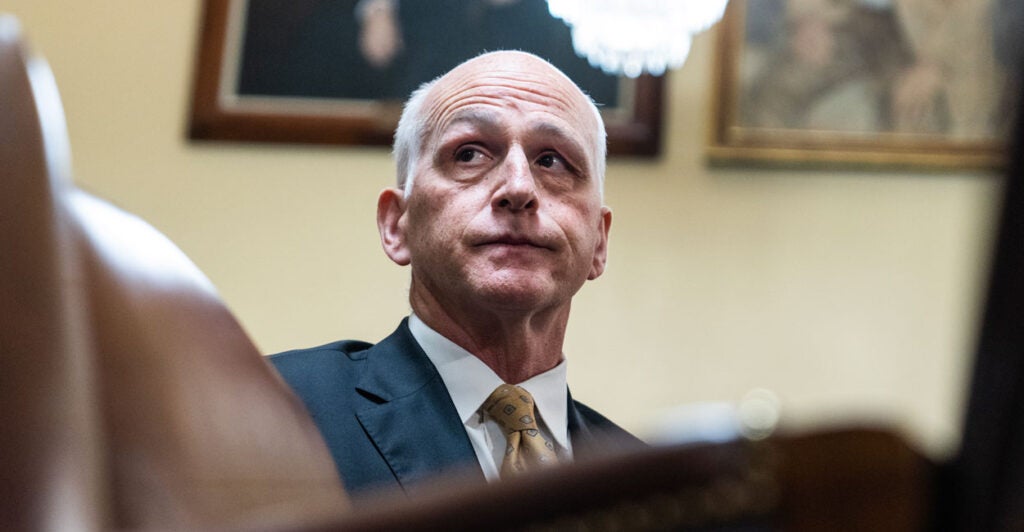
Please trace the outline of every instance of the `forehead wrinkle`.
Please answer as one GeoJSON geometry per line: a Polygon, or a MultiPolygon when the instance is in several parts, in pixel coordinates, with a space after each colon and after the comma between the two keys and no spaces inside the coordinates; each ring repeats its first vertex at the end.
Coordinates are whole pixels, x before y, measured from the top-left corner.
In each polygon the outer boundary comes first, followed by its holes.
{"type": "Polygon", "coordinates": [[[546,79],[528,72],[499,72],[489,71],[481,76],[460,75],[449,79],[443,79],[432,91],[429,115],[433,120],[444,114],[445,110],[465,99],[467,104],[478,103],[490,103],[515,106],[520,102],[537,105],[550,106],[571,114],[581,113],[588,106],[586,96],[574,86],[567,86],[563,80],[546,79]]]}
{"type": "MultiPolygon", "coordinates": [[[[429,124],[433,124],[433,133],[441,134],[457,123],[467,122],[490,128],[501,126],[500,120],[495,112],[487,110],[489,106],[508,108],[518,111],[524,111],[522,103],[523,98],[504,90],[489,94],[476,94],[463,98],[464,93],[473,90],[468,88],[459,93],[453,94],[432,106],[427,115],[429,124]]],[[[565,121],[579,117],[582,111],[574,110],[568,101],[537,93],[540,97],[526,101],[542,107],[541,112],[556,117],[558,121],[565,121]],[[551,100],[560,105],[552,105],[551,100]],[[565,116],[558,116],[561,112],[565,116]]],[[[565,129],[551,122],[544,132],[560,132],[559,136],[571,137],[565,129]]],[[[585,113],[583,117],[590,116],[585,113]]]]}
{"type": "MultiPolygon", "coordinates": [[[[519,100],[531,104],[552,106],[567,111],[571,111],[579,104],[584,103],[575,97],[574,91],[569,91],[560,83],[552,83],[544,80],[530,79],[511,74],[489,73],[489,77],[482,77],[465,84],[451,95],[454,97],[480,89],[490,92],[493,98],[519,100]]],[[[583,98],[583,94],[579,93],[578,97],[583,98]]]]}

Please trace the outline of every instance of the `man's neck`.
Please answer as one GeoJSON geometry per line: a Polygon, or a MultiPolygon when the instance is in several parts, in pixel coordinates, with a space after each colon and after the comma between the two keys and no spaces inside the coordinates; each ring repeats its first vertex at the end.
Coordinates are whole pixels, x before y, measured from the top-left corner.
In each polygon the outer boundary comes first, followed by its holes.
{"type": "Polygon", "coordinates": [[[457,307],[443,305],[429,294],[414,288],[410,293],[410,301],[413,311],[428,326],[477,357],[495,372],[506,383],[517,384],[554,367],[562,360],[562,350],[569,311],[569,303],[560,307],[529,312],[457,307]]]}

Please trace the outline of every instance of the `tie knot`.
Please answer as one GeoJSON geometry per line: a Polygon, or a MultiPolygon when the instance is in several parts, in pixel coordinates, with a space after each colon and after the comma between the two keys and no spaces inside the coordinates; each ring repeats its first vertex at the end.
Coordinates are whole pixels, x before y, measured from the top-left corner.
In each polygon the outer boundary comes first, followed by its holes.
{"type": "Polygon", "coordinates": [[[531,395],[523,388],[502,383],[484,402],[483,409],[504,431],[507,439],[505,453],[501,468],[502,477],[518,474],[532,469],[556,464],[558,460],[554,445],[540,433],[535,417],[534,401],[531,395]]]}
{"type": "Polygon", "coordinates": [[[537,431],[538,427],[535,417],[534,401],[531,395],[523,388],[506,384],[502,384],[494,390],[484,403],[483,408],[507,433],[515,431],[537,431]]]}

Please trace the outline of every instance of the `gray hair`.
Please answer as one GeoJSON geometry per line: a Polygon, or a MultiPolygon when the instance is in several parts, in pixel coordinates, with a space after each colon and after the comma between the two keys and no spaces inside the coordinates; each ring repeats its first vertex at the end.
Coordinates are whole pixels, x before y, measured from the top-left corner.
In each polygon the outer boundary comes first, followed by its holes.
{"type": "MultiPolygon", "coordinates": [[[[394,136],[393,153],[396,163],[397,187],[403,189],[405,197],[409,196],[412,190],[416,167],[420,158],[422,149],[432,131],[428,128],[427,117],[424,113],[424,105],[431,90],[443,76],[422,84],[413,92],[405,104],[394,136]]],[[[604,123],[597,106],[591,97],[585,93],[573,82],[569,80],[584,96],[595,117],[598,126],[594,140],[596,151],[596,168],[599,192],[603,199],[603,194],[607,149],[607,135],[604,123]]]]}
{"type": "Polygon", "coordinates": [[[397,186],[403,190],[406,197],[411,193],[415,171],[423,145],[427,139],[427,119],[423,112],[423,108],[429,91],[437,84],[440,77],[424,83],[413,92],[405,104],[394,136],[393,153],[396,162],[397,186]]]}

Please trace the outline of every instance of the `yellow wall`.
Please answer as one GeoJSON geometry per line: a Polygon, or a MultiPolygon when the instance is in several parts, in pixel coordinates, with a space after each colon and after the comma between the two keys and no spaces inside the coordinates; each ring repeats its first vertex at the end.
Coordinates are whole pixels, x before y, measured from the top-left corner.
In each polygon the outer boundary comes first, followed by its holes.
{"type": "MultiPolygon", "coordinates": [[[[686,67],[670,76],[665,155],[658,161],[614,161],[609,165],[606,196],[615,213],[609,272],[582,290],[575,304],[566,347],[574,396],[643,434],[661,409],[682,403],[713,400],[735,401],[753,387],[768,387],[782,397],[785,421],[794,426],[876,418],[895,423],[934,453],[956,444],[974,332],[974,317],[985,281],[989,235],[1001,180],[984,174],[835,173],[706,168],[701,155],[709,114],[712,39],[699,37],[686,67]]],[[[19,16],[35,46],[51,62],[66,106],[77,182],[143,217],[174,239],[210,277],[262,350],[269,352],[345,338],[380,339],[406,314],[407,272],[389,263],[380,251],[374,224],[375,194],[392,179],[392,164],[385,149],[187,142],[184,136],[200,10],[199,0],[73,2],[50,0],[13,0],[0,7],[19,16]]]]}

